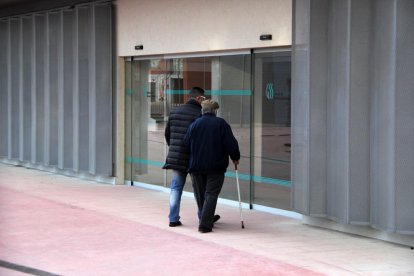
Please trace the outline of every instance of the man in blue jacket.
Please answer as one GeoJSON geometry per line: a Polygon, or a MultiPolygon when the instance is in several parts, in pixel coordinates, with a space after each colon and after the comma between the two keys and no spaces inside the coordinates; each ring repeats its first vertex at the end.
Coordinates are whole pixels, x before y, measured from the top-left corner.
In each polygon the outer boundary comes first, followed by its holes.
{"type": "Polygon", "coordinates": [[[200,221],[199,226],[199,232],[204,233],[211,232],[214,224],[214,215],[217,203],[218,196],[222,188],[224,180],[224,175],[229,164],[229,155],[235,165],[239,164],[240,154],[238,143],[233,134],[231,128],[224,119],[215,116],[219,107],[217,102],[210,100],[206,100],[202,102],[202,111],[203,115],[192,123],[188,129],[183,141],[188,145],[190,151],[189,168],[188,170],[191,175],[195,198],[198,206],[198,213],[200,221]]]}

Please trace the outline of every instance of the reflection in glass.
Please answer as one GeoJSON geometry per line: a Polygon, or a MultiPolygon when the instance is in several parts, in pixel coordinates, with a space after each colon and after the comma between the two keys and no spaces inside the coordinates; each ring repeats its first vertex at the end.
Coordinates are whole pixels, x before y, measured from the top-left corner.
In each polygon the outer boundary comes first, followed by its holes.
{"type": "Polygon", "coordinates": [[[125,169],[125,180],[130,181],[132,180],[132,165],[131,160],[132,156],[132,100],[133,96],[132,89],[132,62],[127,60],[125,62],[125,154],[126,158],[125,169]]]}
{"type": "MultiPolygon", "coordinates": [[[[211,86],[211,72],[209,64],[210,62],[210,58],[201,57],[197,58],[188,58],[167,60],[167,66],[170,70],[168,71],[167,80],[168,85],[167,94],[167,104],[168,108],[167,117],[170,110],[175,107],[186,103],[189,99],[188,93],[192,87],[197,86],[202,88],[205,90],[209,90],[211,86]]],[[[193,192],[190,176],[188,176],[184,188],[185,191],[193,192]]],[[[169,186],[171,182],[171,171],[167,171],[167,185],[169,186]]]]}
{"type": "MultiPolygon", "coordinates": [[[[238,168],[242,201],[250,203],[250,177],[251,173],[250,166],[250,144],[251,90],[251,55],[231,55],[227,56],[213,57],[211,62],[212,74],[212,80],[211,97],[220,103],[220,108],[218,111],[218,116],[224,118],[230,125],[234,135],[238,141],[241,155],[240,164],[238,168]]],[[[234,200],[238,200],[236,183],[234,165],[230,162],[220,197],[234,200]]]]}
{"type": "MultiPolygon", "coordinates": [[[[218,101],[220,105],[218,116],[222,117],[231,125],[233,132],[239,143],[241,154],[239,169],[242,202],[257,204],[285,209],[290,209],[290,93],[291,66],[290,53],[271,53],[255,54],[254,67],[250,55],[235,55],[189,58],[143,60],[126,62],[126,177],[134,181],[170,187],[171,172],[162,169],[168,149],[164,137],[164,129],[171,109],[188,101],[191,87],[198,86],[205,89],[207,97],[218,101]],[[252,69],[254,69],[254,95],[252,95],[252,69]],[[250,105],[254,99],[254,108],[250,105]],[[251,183],[255,183],[252,190],[251,183]],[[254,139],[252,144],[252,134],[254,139]]],[[[233,164],[230,162],[220,197],[228,199],[237,200],[236,180],[233,164]]],[[[191,180],[188,176],[184,190],[192,191],[191,180]]]]}
{"type": "Polygon", "coordinates": [[[290,136],[291,132],[290,126],[291,120],[290,116],[291,96],[291,67],[290,52],[285,53],[263,53],[255,55],[255,93],[254,100],[255,104],[254,111],[254,179],[255,183],[254,196],[254,203],[257,204],[285,209],[291,209],[290,202],[290,180],[291,140],[290,136]]]}
{"type": "Polygon", "coordinates": [[[165,159],[164,127],[165,107],[166,72],[164,60],[146,60],[142,61],[132,61],[132,95],[131,113],[132,119],[131,126],[132,130],[131,137],[132,142],[131,156],[127,157],[127,161],[132,162],[132,180],[135,181],[148,183],[165,186],[164,172],[160,169],[165,159]]]}

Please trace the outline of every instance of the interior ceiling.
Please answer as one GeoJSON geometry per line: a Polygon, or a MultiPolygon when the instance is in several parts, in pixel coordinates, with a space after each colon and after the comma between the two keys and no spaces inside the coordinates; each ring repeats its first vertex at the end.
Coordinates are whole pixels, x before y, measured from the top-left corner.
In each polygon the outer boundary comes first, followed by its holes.
{"type": "Polygon", "coordinates": [[[88,2],[92,2],[92,0],[0,0],[0,17],[4,17],[11,16],[33,12],[51,9],[83,3],[88,2]]]}

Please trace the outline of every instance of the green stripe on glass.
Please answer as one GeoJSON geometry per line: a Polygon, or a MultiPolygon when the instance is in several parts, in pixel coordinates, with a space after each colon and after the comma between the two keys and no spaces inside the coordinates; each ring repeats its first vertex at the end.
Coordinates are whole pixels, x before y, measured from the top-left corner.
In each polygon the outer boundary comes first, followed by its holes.
{"type": "MultiPolygon", "coordinates": [[[[253,181],[260,183],[272,184],[285,187],[291,187],[291,181],[279,179],[265,177],[246,174],[243,174],[239,173],[239,178],[240,180],[249,181],[251,176],[253,181]]],[[[131,163],[140,164],[144,164],[157,167],[162,168],[164,164],[163,162],[149,160],[136,158],[128,157],[126,157],[126,162],[131,163]]],[[[225,173],[225,177],[236,178],[236,176],[235,172],[229,171],[225,173]]]]}
{"type": "MultiPolygon", "coordinates": [[[[144,84],[139,87],[135,87],[135,89],[139,89],[141,90],[148,95],[149,89],[149,84],[144,84]]],[[[135,90],[134,90],[130,88],[131,89],[126,89],[126,93],[127,95],[131,95],[134,94],[135,90]]]]}
{"type": "MultiPolygon", "coordinates": [[[[279,179],[265,177],[252,175],[252,179],[254,182],[271,184],[278,185],[278,186],[291,187],[291,182],[287,180],[283,180],[279,179]]],[[[239,173],[239,179],[242,180],[249,181],[250,177],[250,175],[248,174],[243,174],[239,173]]],[[[235,172],[226,172],[225,176],[233,178],[237,177],[236,176],[235,172]]]]}
{"type": "Polygon", "coordinates": [[[170,95],[185,95],[189,94],[190,90],[171,90],[167,89],[169,90],[165,90],[165,94],[170,95]]]}
{"type": "Polygon", "coordinates": [[[136,158],[130,157],[126,157],[126,162],[131,163],[140,164],[144,164],[153,166],[162,168],[164,164],[163,162],[154,161],[150,160],[136,158]]]}

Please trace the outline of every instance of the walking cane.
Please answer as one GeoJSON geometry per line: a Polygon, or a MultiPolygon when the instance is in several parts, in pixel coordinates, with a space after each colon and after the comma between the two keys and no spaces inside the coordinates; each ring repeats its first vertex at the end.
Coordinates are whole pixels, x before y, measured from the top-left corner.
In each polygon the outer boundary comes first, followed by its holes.
{"type": "Polygon", "coordinates": [[[242,208],[240,192],[239,178],[238,175],[237,164],[235,164],[236,179],[237,185],[238,196],[239,204],[240,216],[241,226],[243,230],[244,228],[244,224],[242,214],[242,208]]]}

